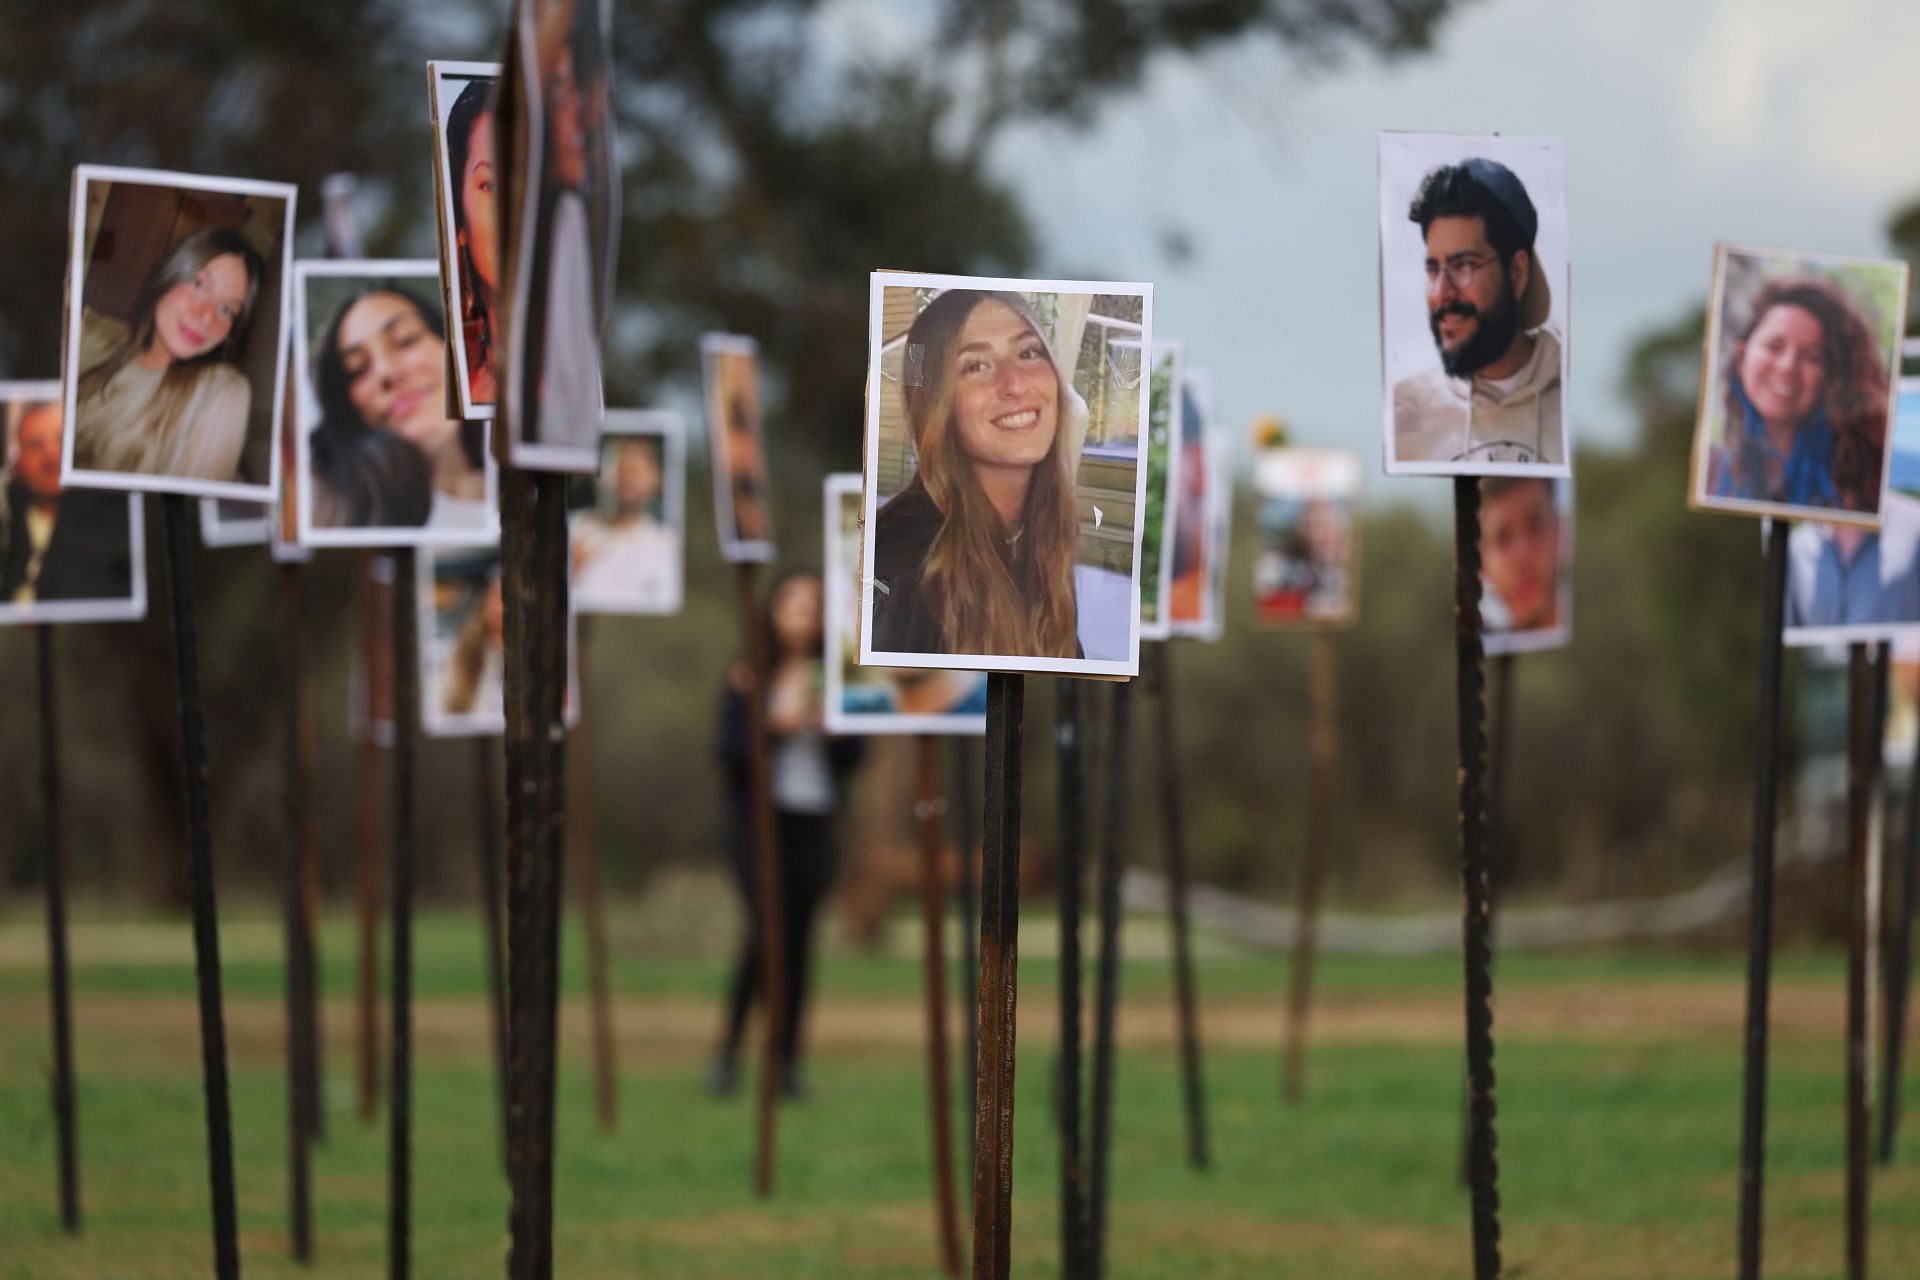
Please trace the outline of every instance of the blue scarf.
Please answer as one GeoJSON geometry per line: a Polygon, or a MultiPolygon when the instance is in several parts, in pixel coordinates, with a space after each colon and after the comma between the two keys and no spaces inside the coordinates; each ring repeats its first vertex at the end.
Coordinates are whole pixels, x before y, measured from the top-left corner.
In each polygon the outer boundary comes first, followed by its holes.
{"type": "Polygon", "coordinates": [[[1837,507],[1843,505],[1832,479],[1834,436],[1824,403],[1796,432],[1784,462],[1782,474],[1783,491],[1777,495],[1764,491],[1771,464],[1781,456],[1767,439],[1765,423],[1751,401],[1737,373],[1729,381],[1743,420],[1738,444],[1739,465],[1726,468],[1719,479],[1715,496],[1762,501],[1776,501],[1794,505],[1837,507]]]}

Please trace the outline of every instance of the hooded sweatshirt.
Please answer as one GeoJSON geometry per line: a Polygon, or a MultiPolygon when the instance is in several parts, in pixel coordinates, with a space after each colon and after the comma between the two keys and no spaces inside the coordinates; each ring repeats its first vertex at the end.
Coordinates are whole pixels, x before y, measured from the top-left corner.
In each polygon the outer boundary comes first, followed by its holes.
{"type": "Polygon", "coordinates": [[[1556,334],[1544,327],[1529,332],[1535,349],[1511,388],[1503,390],[1483,376],[1453,378],[1438,366],[1400,381],[1393,389],[1394,453],[1398,462],[1444,462],[1559,463],[1565,460],[1562,420],[1561,345],[1556,334]]]}

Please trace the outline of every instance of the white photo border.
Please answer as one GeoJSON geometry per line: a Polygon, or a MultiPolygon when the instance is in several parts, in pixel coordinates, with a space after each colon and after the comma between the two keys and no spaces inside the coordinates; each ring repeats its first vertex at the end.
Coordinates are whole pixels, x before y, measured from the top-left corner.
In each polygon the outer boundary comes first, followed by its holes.
{"type": "Polygon", "coordinates": [[[845,685],[840,658],[843,623],[849,603],[847,585],[838,569],[842,553],[840,519],[842,505],[849,497],[860,500],[864,512],[863,476],[858,473],[834,473],[826,476],[823,485],[824,534],[822,568],[826,586],[824,639],[827,653],[823,718],[828,733],[838,735],[887,735],[928,734],[952,736],[985,736],[986,714],[875,712],[848,712],[844,710],[845,685]]]}
{"type": "Polygon", "coordinates": [[[639,608],[619,598],[599,596],[577,590],[570,591],[573,613],[587,615],[648,616],[676,616],[685,608],[686,560],[685,480],[686,472],[686,427],[679,412],[668,409],[608,409],[600,447],[615,439],[643,437],[659,439],[662,452],[662,499],[665,522],[675,530],[679,544],[680,564],[676,590],[671,608],[639,608]]]}
{"type": "MultiPolygon", "coordinates": [[[[312,385],[311,356],[315,334],[309,332],[308,281],[315,278],[364,278],[403,281],[438,280],[438,264],[428,259],[301,259],[294,263],[295,316],[292,331],[298,374],[294,484],[299,544],[311,548],[385,548],[410,547],[484,548],[499,545],[498,465],[489,448],[481,450],[488,520],[484,530],[435,530],[428,526],[317,526],[312,522],[315,509],[310,437],[319,424],[312,410],[317,392],[312,385]]],[[[457,334],[446,338],[450,347],[459,345],[457,334]]]]}
{"type": "MultiPolygon", "coordinates": [[[[873,563],[873,541],[878,505],[877,489],[872,481],[879,465],[879,421],[881,408],[884,290],[888,288],[972,289],[1029,293],[1132,295],[1142,299],[1141,341],[1152,342],[1153,290],[1151,283],[963,276],[934,273],[874,271],[869,278],[867,385],[875,390],[867,396],[863,446],[862,566],[873,563]]],[[[1131,679],[1139,674],[1141,592],[1139,587],[1147,476],[1147,436],[1150,420],[1151,369],[1143,369],[1139,392],[1140,449],[1136,467],[1131,575],[1132,598],[1126,659],[1065,659],[1028,656],[896,652],[876,650],[872,647],[873,578],[862,570],[860,664],[915,668],[952,669],[1131,679]]]]}
{"type": "MultiPolygon", "coordinates": [[[[86,194],[89,182],[155,186],[282,199],[285,203],[280,245],[279,336],[284,342],[289,318],[297,189],[295,184],[197,175],[150,169],[84,164],[75,166],[71,198],[65,340],[66,359],[61,382],[64,429],[61,480],[63,486],[233,499],[271,506],[278,501],[281,465],[278,447],[269,448],[269,482],[261,485],[106,470],[84,470],[74,466],[73,455],[86,270],[86,194]]],[[[277,358],[268,436],[270,444],[277,444],[285,397],[286,362],[277,358]]]]}

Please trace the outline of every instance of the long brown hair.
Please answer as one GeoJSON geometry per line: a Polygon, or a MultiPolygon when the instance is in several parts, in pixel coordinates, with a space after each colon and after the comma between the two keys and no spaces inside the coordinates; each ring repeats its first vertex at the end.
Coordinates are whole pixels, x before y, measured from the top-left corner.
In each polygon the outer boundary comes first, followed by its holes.
{"type": "Polygon", "coordinates": [[[1848,509],[1871,510],[1882,479],[1888,423],[1889,371],[1881,359],[1876,338],[1854,302],[1832,283],[1816,278],[1801,277],[1768,282],[1757,294],[1746,323],[1737,333],[1727,374],[1727,440],[1737,477],[1754,464],[1740,438],[1745,412],[1739,400],[1739,373],[1751,336],[1771,309],[1794,305],[1812,314],[1821,327],[1825,377],[1822,402],[1834,438],[1831,474],[1834,485],[1848,509]]]}
{"type": "Polygon", "coordinates": [[[926,376],[903,385],[904,400],[918,455],[918,478],[945,518],[928,551],[922,576],[923,589],[951,652],[1071,658],[1078,654],[1073,575],[1079,528],[1068,439],[1074,402],[1072,389],[1030,304],[1016,293],[953,289],[935,298],[916,319],[905,340],[926,376]],[[1059,386],[1053,442],[1045,458],[1036,466],[1027,494],[1023,523],[1011,548],[999,517],[979,483],[953,420],[957,373],[951,353],[965,323],[977,307],[990,300],[1010,308],[1040,337],[1059,386]]]}
{"type": "Polygon", "coordinates": [[[83,403],[91,396],[102,393],[119,371],[156,341],[155,312],[161,300],[176,286],[193,282],[201,269],[218,257],[232,255],[241,260],[248,280],[245,302],[222,344],[191,360],[170,362],[154,398],[154,413],[148,428],[156,438],[170,435],[206,367],[233,362],[246,339],[264,268],[261,256],[238,231],[224,227],[205,227],[182,238],[150,273],[134,302],[126,335],[102,360],[81,372],[77,399],[83,403]]]}

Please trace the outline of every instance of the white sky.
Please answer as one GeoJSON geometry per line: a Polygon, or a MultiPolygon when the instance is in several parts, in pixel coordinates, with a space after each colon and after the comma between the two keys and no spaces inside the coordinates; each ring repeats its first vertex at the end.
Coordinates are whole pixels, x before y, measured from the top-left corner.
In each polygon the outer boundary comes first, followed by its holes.
{"type": "Polygon", "coordinates": [[[994,161],[1024,192],[1043,245],[1037,273],[1154,281],[1157,336],[1184,339],[1192,363],[1212,369],[1222,420],[1238,432],[1261,410],[1281,412],[1300,440],[1360,447],[1377,472],[1380,412],[1376,131],[1380,129],[1561,135],[1565,140],[1573,271],[1569,405],[1577,440],[1626,445],[1635,429],[1616,384],[1634,338],[1705,298],[1715,239],[1885,256],[1884,224],[1920,187],[1905,134],[1920,114],[1920,80],[1910,54],[1920,43],[1920,5],[1893,0],[1815,6],[1800,0],[1616,0],[1603,6],[1488,0],[1463,6],[1430,56],[1386,67],[1359,59],[1328,75],[1310,76],[1256,41],[1200,60],[1163,60],[1136,93],[1111,105],[1090,131],[1031,127],[1008,133],[994,161]],[[1184,263],[1164,251],[1164,232],[1179,228],[1195,249],[1184,263]]]}

